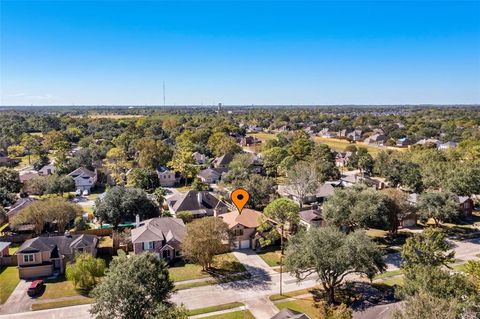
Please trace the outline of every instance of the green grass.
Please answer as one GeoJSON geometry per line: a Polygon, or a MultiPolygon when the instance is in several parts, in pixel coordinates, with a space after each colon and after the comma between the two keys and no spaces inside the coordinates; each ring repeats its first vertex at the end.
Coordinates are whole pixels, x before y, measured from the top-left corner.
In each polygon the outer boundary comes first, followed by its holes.
{"type": "Polygon", "coordinates": [[[0,227],[0,232],[2,232],[7,226],[8,228],[8,225],[10,224],[6,223],[1,226],[0,227]]]}
{"type": "Polygon", "coordinates": [[[183,283],[179,282],[181,283],[175,285],[175,291],[207,286],[222,283],[234,281],[243,280],[251,277],[252,276],[248,273],[239,273],[237,274],[232,274],[227,276],[209,279],[202,281],[191,282],[183,283]]]}
{"type": "Polygon", "coordinates": [[[232,302],[234,303],[229,303],[220,305],[202,308],[191,310],[189,310],[188,315],[191,316],[202,314],[219,311],[236,308],[239,307],[243,306],[243,303],[237,302],[232,302]]]}
{"type": "Polygon", "coordinates": [[[202,318],[206,319],[255,319],[255,317],[247,310],[245,311],[238,311],[216,315],[204,317],[202,318]]]}
{"type": "Polygon", "coordinates": [[[57,279],[55,280],[47,280],[45,284],[45,291],[38,299],[42,300],[49,299],[53,299],[65,297],[82,296],[82,292],[74,287],[73,283],[70,281],[62,279],[57,279]]]}
{"type": "Polygon", "coordinates": [[[259,252],[256,253],[271,267],[279,266],[280,265],[280,261],[281,251],[279,248],[275,247],[268,247],[259,252]]]}
{"type": "Polygon", "coordinates": [[[42,310],[48,309],[65,307],[78,305],[89,304],[93,302],[93,298],[81,298],[77,299],[59,301],[55,301],[42,303],[36,303],[32,304],[31,308],[33,311],[42,310]]]}
{"type": "Polygon", "coordinates": [[[395,285],[399,286],[403,285],[404,279],[404,277],[402,276],[397,276],[399,277],[394,277],[384,280],[380,281],[382,282],[375,283],[378,284],[387,286],[391,286],[390,287],[395,285]]]}
{"type": "Polygon", "coordinates": [[[13,255],[18,249],[20,246],[17,244],[11,244],[9,247],[9,255],[13,255]]]}
{"type": "Polygon", "coordinates": [[[319,289],[317,288],[304,288],[306,289],[297,290],[289,292],[284,292],[284,293],[280,295],[280,294],[271,295],[269,298],[271,301],[275,301],[298,296],[307,294],[311,294],[314,291],[319,289]]]}
{"type": "Polygon", "coordinates": [[[379,274],[374,277],[374,280],[382,279],[391,277],[401,275],[403,273],[401,269],[396,269],[398,270],[389,271],[379,274]]]}
{"type": "Polygon", "coordinates": [[[196,264],[187,263],[179,262],[169,268],[170,277],[176,282],[209,277],[217,275],[227,275],[246,271],[243,265],[237,260],[233,254],[228,253],[215,256],[211,270],[209,270],[210,274],[207,272],[203,271],[201,266],[196,264]]]}
{"type": "Polygon", "coordinates": [[[309,298],[301,299],[282,302],[274,305],[280,310],[281,310],[285,308],[290,308],[290,309],[305,313],[306,314],[312,319],[320,319],[320,313],[319,309],[315,307],[315,304],[313,298],[309,298]]]}
{"type": "Polygon", "coordinates": [[[375,239],[376,238],[384,238],[388,233],[388,231],[383,230],[379,229],[375,229],[371,228],[367,230],[366,233],[368,236],[375,239]]]}
{"type": "Polygon", "coordinates": [[[20,281],[17,267],[15,266],[0,268],[0,284],[1,282],[0,289],[0,304],[5,303],[8,298],[20,281]]]}
{"type": "Polygon", "coordinates": [[[98,247],[101,248],[109,247],[113,247],[113,239],[109,236],[103,236],[105,237],[101,237],[99,241],[98,247]]]}

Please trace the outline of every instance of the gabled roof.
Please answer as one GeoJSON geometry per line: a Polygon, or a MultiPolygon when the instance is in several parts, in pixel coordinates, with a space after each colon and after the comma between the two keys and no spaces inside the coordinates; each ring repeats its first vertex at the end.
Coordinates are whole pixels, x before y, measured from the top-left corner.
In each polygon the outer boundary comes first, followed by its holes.
{"type": "Polygon", "coordinates": [[[11,242],[0,242],[0,251],[1,251],[6,248],[10,246],[11,244],[11,242]]]}
{"type": "Polygon", "coordinates": [[[233,228],[238,224],[242,225],[248,228],[256,228],[260,226],[260,218],[262,215],[262,213],[258,211],[250,209],[243,209],[240,215],[237,210],[218,216],[221,218],[229,225],[229,228],[233,228]]]}
{"type": "Polygon", "coordinates": [[[92,235],[83,234],[81,235],[62,236],[46,237],[38,237],[25,241],[16,252],[16,254],[22,253],[26,253],[43,252],[48,251],[52,253],[57,249],[60,254],[65,255],[71,255],[74,249],[82,247],[90,247],[96,244],[98,240],[96,236],[92,235]]]}
{"type": "Polygon", "coordinates": [[[36,200],[30,197],[21,197],[23,198],[19,198],[9,209],[7,213],[7,215],[10,219],[12,217],[25,208],[31,204],[36,200]]]}
{"type": "Polygon", "coordinates": [[[333,195],[335,191],[334,187],[329,183],[324,183],[317,188],[316,195],[317,198],[324,198],[329,197],[333,195]]]}
{"type": "Polygon", "coordinates": [[[310,223],[313,221],[323,220],[323,218],[320,210],[318,209],[312,209],[310,210],[300,211],[299,215],[302,220],[308,223],[310,223]]]}
{"type": "Polygon", "coordinates": [[[208,179],[214,178],[217,179],[221,177],[222,173],[224,170],[216,168],[208,168],[199,172],[198,175],[199,176],[203,178],[208,179]]]}
{"type": "Polygon", "coordinates": [[[205,210],[226,207],[225,203],[222,202],[212,195],[207,191],[200,191],[191,190],[184,194],[180,194],[172,196],[171,198],[167,200],[169,206],[175,213],[179,211],[190,211],[192,212],[200,210],[205,210]]]}
{"type": "Polygon", "coordinates": [[[96,173],[89,170],[83,167],[80,167],[67,175],[75,178],[79,176],[87,176],[91,178],[95,177],[96,173]]]}
{"type": "Polygon", "coordinates": [[[181,219],[177,218],[169,217],[159,217],[143,221],[140,227],[131,230],[131,234],[132,242],[159,241],[165,240],[167,244],[168,243],[181,243],[185,237],[186,231],[184,223],[181,219]]]}
{"type": "Polygon", "coordinates": [[[228,153],[214,159],[213,164],[216,166],[222,165],[223,166],[227,166],[233,159],[234,155],[230,153],[228,153]]]}
{"type": "Polygon", "coordinates": [[[289,308],[285,308],[275,315],[276,316],[271,317],[271,319],[311,319],[306,314],[293,310],[289,308]]]}

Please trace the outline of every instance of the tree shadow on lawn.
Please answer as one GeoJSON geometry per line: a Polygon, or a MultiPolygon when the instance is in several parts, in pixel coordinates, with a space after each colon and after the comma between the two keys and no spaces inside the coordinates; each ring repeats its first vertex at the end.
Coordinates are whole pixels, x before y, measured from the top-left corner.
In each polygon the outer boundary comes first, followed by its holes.
{"type": "Polygon", "coordinates": [[[261,290],[266,290],[270,289],[270,284],[272,281],[270,274],[262,268],[250,267],[255,269],[250,269],[250,273],[243,273],[235,275],[240,278],[231,280],[236,276],[234,275],[228,276],[217,277],[218,283],[221,286],[225,288],[245,289],[249,289],[253,288],[261,290]],[[250,274],[254,273],[255,275],[250,274]]]}

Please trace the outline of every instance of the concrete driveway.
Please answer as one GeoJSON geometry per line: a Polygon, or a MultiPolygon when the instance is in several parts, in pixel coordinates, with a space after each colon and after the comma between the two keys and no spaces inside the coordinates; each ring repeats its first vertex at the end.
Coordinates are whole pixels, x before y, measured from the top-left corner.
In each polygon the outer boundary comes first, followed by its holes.
{"type": "Polygon", "coordinates": [[[0,313],[1,315],[29,311],[32,304],[35,299],[32,298],[27,295],[27,291],[32,281],[26,281],[22,279],[17,286],[5,303],[1,306],[0,313]]]}

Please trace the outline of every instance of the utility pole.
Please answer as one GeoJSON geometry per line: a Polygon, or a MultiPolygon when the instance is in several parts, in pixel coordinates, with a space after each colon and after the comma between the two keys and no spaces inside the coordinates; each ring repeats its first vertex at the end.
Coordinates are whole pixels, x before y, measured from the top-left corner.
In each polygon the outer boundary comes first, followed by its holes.
{"type": "Polygon", "coordinates": [[[283,267],[283,254],[281,254],[280,259],[280,295],[282,295],[282,283],[283,267]]]}

